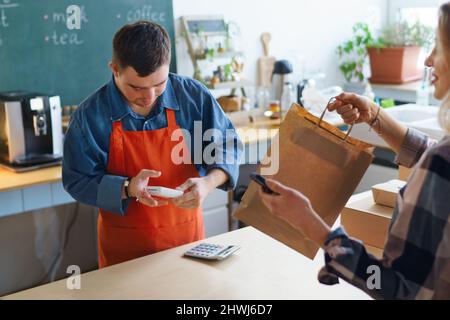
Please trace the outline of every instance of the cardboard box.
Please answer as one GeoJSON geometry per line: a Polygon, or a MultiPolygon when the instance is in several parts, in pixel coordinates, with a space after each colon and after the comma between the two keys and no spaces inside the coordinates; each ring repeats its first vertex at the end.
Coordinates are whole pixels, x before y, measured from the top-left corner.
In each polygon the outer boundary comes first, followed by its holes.
{"type": "Polygon", "coordinates": [[[401,188],[405,186],[406,182],[399,180],[392,180],[385,183],[376,185],[372,187],[372,193],[375,203],[380,205],[387,206],[393,208],[395,207],[396,203],[397,196],[401,188]]]}
{"type": "Polygon", "coordinates": [[[378,205],[374,202],[371,192],[369,191],[362,194],[352,197],[341,213],[341,223],[349,235],[354,238],[359,239],[369,246],[374,247],[379,249],[383,249],[386,241],[389,227],[390,226],[393,209],[389,207],[378,205]]]}
{"type": "Polygon", "coordinates": [[[399,180],[406,181],[407,181],[413,170],[412,168],[408,168],[403,166],[399,166],[399,180]]]}
{"type": "Polygon", "coordinates": [[[382,259],[383,257],[383,249],[379,248],[377,248],[370,246],[366,244],[365,245],[366,251],[374,256],[379,259],[382,259]]]}

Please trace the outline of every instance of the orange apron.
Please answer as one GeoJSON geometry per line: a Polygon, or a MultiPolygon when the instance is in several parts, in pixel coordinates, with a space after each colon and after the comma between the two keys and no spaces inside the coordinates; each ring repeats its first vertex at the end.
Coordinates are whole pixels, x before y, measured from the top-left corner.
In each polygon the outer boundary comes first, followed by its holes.
{"type": "MultiPolygon", "coordinates": [[[[130,201],[125,216],[120,216],[101,209],[98,220],[98,235],[99,267],[102,268],[202,239],[204,238],[204,231],[202,209],[181,209],[170,203],[166,206],[156,207],[149,207],[135,201],[130,201]]],[[[174,146],[181,142],[171,140],[172,133],[179,128],[176,123],[174,110],[166,109],[167,128],[143,131],[124,131],[120,120],[113,122],[110,144],[107,173],[121,176],[134,177],[143,169],[157,170],[163,174],[157,178],[150,178],[149,184],[172,188],[176,188],[190,178],[199,176],[198,172],[193,164],[174,164],[171,158],[171,153],[174,146]]],[[[184,150],[188,150],[185,143],[184,150]]]]}

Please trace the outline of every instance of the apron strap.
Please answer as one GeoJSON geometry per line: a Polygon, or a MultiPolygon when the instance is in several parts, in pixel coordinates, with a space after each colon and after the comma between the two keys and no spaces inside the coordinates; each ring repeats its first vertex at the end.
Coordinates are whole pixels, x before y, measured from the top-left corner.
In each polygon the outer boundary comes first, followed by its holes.
{"type": "Polygon", "coordinates": [[[121,172],[125,173],[125,154],[123,144],[123,132],[121,120],[112,122],[112,130],[110,138],[110,143],[108,165],[108,172],[121,172]],[[113,162],[112,159],[110,159],[112,156],[116,158],[113,162]],[[119,162],[118,156],[121,158],[119,162]]]}
{"type": "Polygon", "coordinates": [[[169,128],[173,130],[178,128],[177,123],[176,125],[175,110],[170,109],[166,109],[166,115],[167,119],[168,127],[169,128]]]}

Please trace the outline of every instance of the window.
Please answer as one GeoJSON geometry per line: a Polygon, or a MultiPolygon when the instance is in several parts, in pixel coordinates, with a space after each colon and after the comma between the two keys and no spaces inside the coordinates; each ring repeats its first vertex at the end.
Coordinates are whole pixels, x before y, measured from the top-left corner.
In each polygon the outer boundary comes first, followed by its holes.
{"type": "MultiPolygon", "coordinates": [[[[405,21],[411,24],[415,23],[418,19],[422,23],[433,28],[437,28],[438,16],[438,9],[440,4],[446,2],[446,0],[388,0],[388,22],[389,24],[401,21],[405,21]]],[[[428,54],[427,50],[423,49],[418,60],[418,64],[421,68],[428,54]]],[[[432,48],[428,48],[429,51],[432,48]]]]}
{"type": "Polygon", "coordinates": [[[388,0],[389,19],[389,23],[400,21],[406,21],[410,23],[414,23],[418,20],[427,25],[434,28],[437,26],[437,12],[438,8],[441,3],[445,2],[445,0],[388,0]]]}

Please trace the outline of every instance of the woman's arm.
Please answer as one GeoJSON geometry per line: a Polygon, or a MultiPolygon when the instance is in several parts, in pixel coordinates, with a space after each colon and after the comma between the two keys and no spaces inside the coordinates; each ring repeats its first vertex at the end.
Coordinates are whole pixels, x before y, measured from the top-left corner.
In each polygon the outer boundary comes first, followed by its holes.
{"type": "Polygon", "coordinates": [[[343,229],[339,229],[331,233],[326,243],[326,266],[319,274],[319,280],[333,284],[333,274],[365,291],[374,298],[395,299],[450,299],[450,230],[448,226],[450,217],[450,202],[448,198],[450,191],[450,141],[428,150],[424,157],[419,162],[406,187],[400,191],[397,206],[394,210],[392,221],[383,254],[383,260],[379,260],[368,254],[361,242],[348,237],[343,229]]]}
{"type": "Polygon", "coordinates": [[[366,97],[357,95],[352,93],[343,93],[336,97],[336,101],[331,104],[328,109],[332,111],[336,110],[342,117],[345,123],[350,124],[355,123],[366,123],[383,138],[393,151],[397,153],[397,162],[401,165],[408,167],[414,166],[426,150],[433,145],[438,144],[436,140],[431,139],[425,134],[411,128],[408,128],[390,115],[382,108],[366,97]]]}
{"type": "Polygon", "coordinates": [[[319,273],[319,280],[326,284],[336,284],[339,277],[361,289],[373,297],[379,299],[413,299],[450,298],[450,261],[448,253],[450,249],[450,237],[448,223],[450,219],[450,202],[448,198],[450,191],[450,141],[443,146],[429,150],[419,163],[417,168],[411,177],[406,188],[401,191],[398,203],[393,215],[393,219],[384,252],[384,259],[380,260],[368,254],[363,244],[358,240],[349,238],[343,229],[339,228],[333,232],[314,211],[308,199],[299,192],[270,179],[266,180],[269,188],[281,195],[275,196],[260,192],[261,199],[271,212],[300,230],[309,238],[324,249],[326,266],[319,273]]]}

